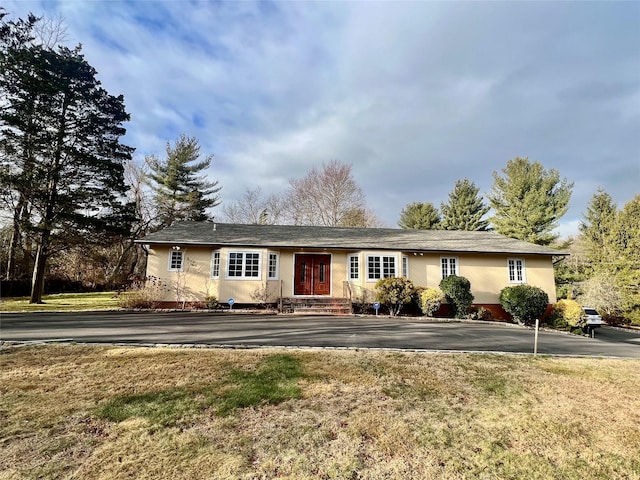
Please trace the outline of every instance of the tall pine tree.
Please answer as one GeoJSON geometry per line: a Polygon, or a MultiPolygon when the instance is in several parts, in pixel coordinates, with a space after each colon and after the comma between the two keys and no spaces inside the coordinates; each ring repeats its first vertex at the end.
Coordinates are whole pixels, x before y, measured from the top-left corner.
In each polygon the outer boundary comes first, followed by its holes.
{"type": "Polygon", "coordinates": [[[157,215],[157,229],[169,226],[177,221],[186,220],[204,221],[212,218],[206,211],[216,206],[221,202],[218,194],[221,189],[217,181],[213,182],[208,181],[205,176],[199,174],[210,166],[214,156],[210,155],[200,161],[200,148],[198,140],[194,137],[189,137],[183,134],[176,140],[174,147],[168,142],[166,148],[166,158],[161,160],[154,156],[147,157],[146,161],[150,169],[149,175],[155,195],[154,201],[157,215]]]}
{"type": "Polygon", "coordinates": [[[552,230],[558,225],[558,221],[567,211],[574,183],[569,183],[566,178],[561,180],[559,172],[554,169],[547,170],[538,162],[531,162],[526,158],[516,158],[509,161],[503,171],[504,177],[493,171],[494,182],[492,190],[488,197],[495,214],[490,220],[496,231],[507,236],[542,245],[547,245],[557,238],[558,234],[553,234],[552,230]]]}
{"type": "Polygon", "coordinates": [[[582,241],[585,247],[588,259],[592,267],[596,270],[600,269],[602,265],[611,262],[611,258],[613,245],[613,228],[616,222],[616,218],[618,213],[618,209],[611,196],[602,189],[598,189],[591,199],[588,205],[582,221],[579,226],[582,241]]]}
{"type": "Polygon", "coordinates": [[[456,181],[453,191],[449,193],[449,200],[447,204],[441,203],[442,220],[440,224],[440,228],[447,230],[483,231],[487,229],[489,221],[482,218],[489,212],[490,208],[484,204],[482,197],[478,196],[479,190],[474,183],[466,179],[456,181]]]}
{"type": "Polygon", "coordinates": [[[12,34],[12,25],[5,23],[2,27],[2,40],[0,54],[0,95],[3,99],[3,108],[0,112],[0,182],[21,207],[21,226],[29,231],[36,248],[32,280],[31,303],[41,303],[47,262],[55,252],[79,243],[98,241],[107,232],[126,228],[130,213],[123,200],[126,189],[123,176],[123,162],[131,157],[132,148],[121,144],[119,140],[125,133],[122,124],[129,120],[122,96],[114,97],[101,87],[94,68],[83,58],[80,47],[72,50],[62,47],[55,50],[26,42],[9,42],[6,38],[18,38],[19,34],[12,34]]]}

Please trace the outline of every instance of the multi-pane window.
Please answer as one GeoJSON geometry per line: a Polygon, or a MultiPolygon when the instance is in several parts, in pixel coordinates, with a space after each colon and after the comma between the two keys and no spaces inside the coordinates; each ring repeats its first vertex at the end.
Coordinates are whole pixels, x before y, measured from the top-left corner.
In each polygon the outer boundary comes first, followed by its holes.
{"type": "Polygon", "coordinates": [[[410,277],[409,276],[409,260],[407,256],[403,254],[402,259],[402,276],[406,278],[410,277]]]}
{"type": "Polygon", "coordinates": [[[183,267],[184,255],[183,251],[176,250],[172,250],[169,255],[169,259],[168,270],[171,271],[182,271],[183,267]]]}
{"type": "Polygon", "coordinates": [[[270,252],[268,258],[268,279],[278,279],[279,273],[279,257],[278,253],[270,252]]]}
{"type": "Polygon", "coordinates": [[[231,278],[260,278],[260,253],[246,252],[229,252],[228,263],[227,276],[231,278]]]}
{"type": "Polygon", "coordinates": [[[525,283],[524,259],[508,259],[508,263],[509,283],[525,283]]]}
{"type": "Polygon", "coordinates": [[[441,269],[442,279],[452,275],[458,275],[458,262],[456,257],[441,257],[441,269]]]}
{"type": "Polygon", "coordinates": [[[387,256],[369,255],[367,258],[367,280],[375,280],[383,278],[394,277],[396,276],[396,256],[387,256]]]}
{"type": "Polygon", "coordinates": [[[220,274],[220,251],[216,251],[212,252],[212,258],[211,277],[214,278],[219,278],[220,274]]]}
{"type": "Polygon", "coordinates": [[[360,278],[359,273],[359,255],[348,255],[348,270],[349,280],[357,280],[360,278]]]}

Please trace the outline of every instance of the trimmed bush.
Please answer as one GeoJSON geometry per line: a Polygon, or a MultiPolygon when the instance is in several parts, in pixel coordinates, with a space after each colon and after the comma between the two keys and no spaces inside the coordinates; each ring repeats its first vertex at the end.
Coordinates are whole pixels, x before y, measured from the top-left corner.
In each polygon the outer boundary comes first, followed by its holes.
{"type": "Polygon", "coordinates": [[[469,280],[463,276],[450,275],[441,280],[440,287],[452,309],[455,318],[464,318],[468,316],[469,310],[473,301],[474,297],[471,291],[471,285],[469,280]]]}
{"type": "Polygon", "coordinates": [[[414,294],[414,286],[411,280],[403,277],[388,277],[390,278],[380,279],[376,284],[376,300],[388,307],[390,315],[394,316],[399,313],[403,306],[411,302],[414,294]]]}
{"type": "Polygon", "coordinates": [[[205,306],[207,309],[214,310],[218,308],[219,307],[219,303],[217,297],[214,295],[208,295],[205,299],[205,306]]]}
{"type": "Polygon", "coordinates": [[[429,316],[433,316],[434,313],[437,312],[441,305],[446,299],[444,293],[440,289],[434,288],[422,288],[420,294],[419,301],[419,305],[424,315],[429,316]]]}
{"type": "Polygon", "coordinates": [[[544,314],[549,303],[548,296],[541,288],[528,285],[516,285],[518,286],[506,287],[501,291],[499,300],[503,309],[510,314],[519,323],[529,324],[534,322],[536,318],[541,318],[544,314]]]}
{"type": "Polygon", "coordinates": [[[567,324],[574,327],[581,327],[585,324],[586,316],[580,304],[573,300],[564,299],[557,302],[554,306],[554,313],[567,324]]]}

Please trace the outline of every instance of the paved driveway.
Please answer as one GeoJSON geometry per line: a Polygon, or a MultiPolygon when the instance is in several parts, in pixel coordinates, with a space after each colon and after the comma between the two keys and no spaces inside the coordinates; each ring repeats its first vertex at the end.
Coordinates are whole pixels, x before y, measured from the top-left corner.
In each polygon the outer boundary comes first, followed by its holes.
{"type": "MultiPolygon", "coordinates": [[[[81,342],[155,344],[203,344],[237,346],[289,346],[371,348],[529,353],[533,351],[534,331],[523,327],[477,322],[432,322],[415,319],[376,317],[267,316],[239,314],[211,314],[195,312],[146,313],[114,312],[2,314],[0,318],[0,339],[4,341],[35,341],[52,339],[81,342]]],[[[554,332],[540,331],[538,350],[540,354],[610,356],[640,358],[640,332],[623,332],[605,327],[598,330],[595,339],[554,332]]]]}

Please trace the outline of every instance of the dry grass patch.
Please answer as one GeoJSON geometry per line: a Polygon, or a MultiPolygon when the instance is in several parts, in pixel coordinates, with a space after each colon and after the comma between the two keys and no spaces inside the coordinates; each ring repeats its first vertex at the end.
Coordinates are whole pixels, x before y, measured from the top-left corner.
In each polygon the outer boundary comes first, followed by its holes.
{"type": "Polygon", "coordinates": [[[4,350],[0,356],[0,478],[185,479],[198,478],[265,479],[496,478],[561,479],[640,478],[640,362],[623,360],[535,358],[517,356],[257,350],[146,349],[69,346],[45,346],[4,350]]]}

